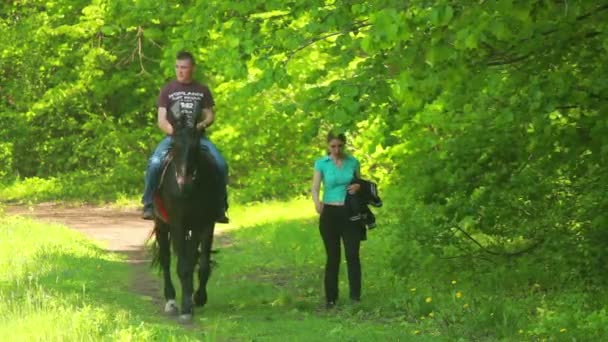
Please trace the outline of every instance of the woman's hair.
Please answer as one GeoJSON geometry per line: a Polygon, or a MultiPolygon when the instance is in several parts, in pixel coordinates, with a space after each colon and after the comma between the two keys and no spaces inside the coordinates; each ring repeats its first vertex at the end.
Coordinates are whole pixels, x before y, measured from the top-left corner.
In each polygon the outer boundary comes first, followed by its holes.
{"type": "MultiPolygon", "coordinates": [[[[331,141],[336,139],[341,141],[345,146],[346,142],[346,137],[344,133],[336,133],[332,131],[330,131],[327,136],[327,143],[330,143],[331,141]]],[[[328,156],[330,153],[329,149],[327,152],[328,156]]]]}
{"type": "Polygon", "coordinates": [[[327,136],[327,141],[328,143],[332,140],[336,139],[342,141],[342,143],[346,144],[346,137],[344,133],[338,133],[338,134],[332,131],[330,131],[327,136]]]}

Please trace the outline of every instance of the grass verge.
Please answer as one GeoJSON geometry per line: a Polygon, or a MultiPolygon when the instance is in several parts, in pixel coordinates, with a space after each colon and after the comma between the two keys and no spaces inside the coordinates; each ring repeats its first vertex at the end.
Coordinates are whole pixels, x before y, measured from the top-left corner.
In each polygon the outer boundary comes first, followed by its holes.
{"type": "Polygon", "coordinates": [[[151,299],[135,295],[129,288],[130,275],[128,266],[119,255],[106,252],[78,233],[58,225],[40,224],[24,218],[0,216],[0,335],[4,341],[133,341],[156,340],[160,341],[205,340],[205,336],[199,332],[186,329],[156,314],[158,310],[153,304],[151,299]]]}

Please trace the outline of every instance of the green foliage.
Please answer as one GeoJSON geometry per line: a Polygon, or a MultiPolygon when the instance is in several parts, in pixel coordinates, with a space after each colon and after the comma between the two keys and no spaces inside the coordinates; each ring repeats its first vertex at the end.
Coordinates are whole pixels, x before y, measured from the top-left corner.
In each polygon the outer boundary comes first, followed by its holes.
{"type": "Polygon", "coordinates": [[[0,160],[2,160],[2,165],[0,165],[0,178],[6,177],[12,170],[12,144],[5,142],[0,144],[0,160]]]}
{"type": "MultiPolygon", "coordinates": [[[[486,2],[481,6],[439,7],[428,10],[413,6],[404,11],[406,22],[421,28],[400,42],[410,45],[416,53],[392,83],[395,99],[409,118],[395,134],[406,139],[390,148],[389,154],[395,163],[390,182],[406,190],[391,195],[392,208],[408,229],[394,232],[396,241],[416,240],[440,258],[468,258],[469,262],[478,263],[477,258],[507,260],[521,256],[536,258],[540,262],[537,271],[564,275],[564,281],[583,278],[599,283],[605,280],[605,253],[599,251],[606,244],[602,210],[607,204],[600,194],[605,192],[605,140],[595,133],[604,120],[606,85],[592,69],[605,70],[606,58],[602,42],[608,8],[592,2],[575,2],[566,7],[537,2],[517,4],[508,1],[486,2]],[[568,258],[561,257],[567,250],[568,258]]],[[[403,48],[382,47],[389,55],[403,48]]]]}
{"type": "Polygon", "coordinates": [[[1,5],[0,78],[7,81],[0,88],[0,135],[8,138],[0,146],[0,175],[7,181],[35,177],[78,180],[70,186],[56,185],[74,195],[89,194],[104,199],[139,192],[146,159],[161,135],[155,127],[154,101],[160,86],[172,76],[173,57],[179,49],[189,49],[199,58],[198,78],[208,83],[216,97],[217,122],[210,135],[230,162],[232,197],[242,201],[289,197],[308,193],[312,161],[323,154],[324,134],[333,126],[343,127],[348,133],[351,151],[362,161],[364,176],[380,181],[387,209],[384,219],[390,231],[394,271],[407,276],[410,264],[419,264],[424,270],[441,269],[448,273],[472,267],[489,272],[497,265],[524,265],[528,271],[516,279],[523,283],[536,282],[543,275],[578,286],[599,286],[607,281],[606,233],[608,133],[608,82],[608,7],[603,1],[484,1],[464,4],[446,0],[426,1],[257,1],[237,2],[193,0],[181,3],[63,0],[50,3],[41,1],[7,2],[1,5]]]}

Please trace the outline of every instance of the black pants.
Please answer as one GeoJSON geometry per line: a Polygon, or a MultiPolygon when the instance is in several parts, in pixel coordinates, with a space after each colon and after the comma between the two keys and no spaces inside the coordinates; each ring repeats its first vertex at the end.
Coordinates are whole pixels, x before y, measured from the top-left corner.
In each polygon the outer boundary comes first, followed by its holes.
{"type": "Polygon", "coordinates": [[[359,300],[361,295],[361,268],[359,255],[359,251],[361,239],[361,232],[348,218],[348,210],[343,206],[324,205],[320,220],[319,228],[324,244],[327,256],[324,281],[326,300],[334,302],[338,299],[338,277],[341,254],[340,241],[342,239],[344,246],[347,264],[350,294],[350,299],[359,300]]]}

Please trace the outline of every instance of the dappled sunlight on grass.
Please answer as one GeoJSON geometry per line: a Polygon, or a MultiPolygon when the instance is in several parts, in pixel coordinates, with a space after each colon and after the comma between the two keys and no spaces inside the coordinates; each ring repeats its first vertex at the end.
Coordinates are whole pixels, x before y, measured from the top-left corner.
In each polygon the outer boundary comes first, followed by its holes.
{"type": "Polygon", "coordinates": [[[235,217],[249,217],[251,225],[239,224],[231,234],[232,244],[223,247],[217,257],[220,266],[214,271],[209,284],[209,303],[205,309],[197,311],[195,326],[187,330],[162,316],[150,300],[130,292],[126,283],[130,271],[118,255],[107,253],[77,233],[58,225],[46,225],[22,218],[1,218],[0,234],[10,238],[0,240],[1,285],[0,318],[4,323],[0,328],[0,336],[10,336],[9,340],[93,340],[105,338],[112,340],[271,340],[296,340],[317,341],[326,340],[328,331],[333,338],[389,338],[399,336],[401,328],[386,325],[381,329],[371,320],[356,315],[359,311],[346,305],[332,313],[320,309],[321,280],[323,253],[313,214],[302,214],[307,202],[295,201],[290,203],[259,204],[234,208],[235,217]]]}
{"type": "MultiPolygon", "coordinates": [[[[582,291],[565,293],[550,291],[543,282],[524,284],[515,280],[526,276],[525,267],[493,269],[482,274],[470,271],[451,272],[448,266],[433,269],[424,263],[428,252],[412,244],[395,245],[390,239],[390,231],[406,228],[385,222],[381,213],[378,228],[368,232],[368,240],[362,243],[363,292],[361,304],[348,302],[348,284],[343,253],[340,271],[340,297],[336,308],[328,311],[323,308],[323,275],[325,254],[318,228],[318,218],[309,199],[298,199],[290,202],[268,202],[234,206],[230,212],[232,223],[218,238],[215,246],[220,252],[212,256],[217,263],[208,284],[209,301],[205,309],[196,311],[194,326],[186,329],[159,314],[160,308],[150,297],[134,293],[127,283],[132,271],[118,255],[105,252],[97,244],[62,226],[41,224],[24,218],[0,217],[0,322],[0,336],[8,335],[14,340],[150,340],[292,340],[301,341],[350,340],[455,340],[464,336],[468,340],[530,340],[534,337],[578,337],[582,328],[598,337],[604,332],[608,316],[589,294],[582,291]],[[407,248],[413,259],[394,260],[394,248],[407,248]],[[405,276],[396,275],[394,262],[412,271],[405,276]],[[582,305],[595,305],[592,313],[569,310],[582,305]]],[[[179,284],[174,273],[173,279],[179,290],[179,284]]]]}
{"type": "Polygon", "coordinates": [[[242,205],[234,205],[229,211],[231,223],[224,226],[230,229],[236,229],[256,227],[262,225],[275,224],[293,220],[315,220],[318,216],[315,211],[310,199],[302,198],[290,201],[274,201],[258,202],[242,205]]]}
{"type": "MultiPolygon", "coordinates": [[[[384,319],[377,306],[385,295],[374,290],[368,291],[362,303],[354,305],[348,301],[348,284],[344,265],[340,279],[341,300],[336,311],[326,311],[323,307],[323,288],[322,284],[325,254],[317,223],[318,218],[310,199],[299,199],[289,202],[268,202],[235,207],[231,212],[231,219],[237,222],[230,233],[231,244],[221,248],[221,252],[216,257],[219,266],[212,275],[209,286],[210,297],[205,317],[201,318],[201,323],[218,326],[218,336],[236,336],[247,339],[320,341],[329,339],[358,340],[378,339],[395,340],[404,334],[402,330],[410,324],[404,321],[396,322],[394,318],[384,319]],[[229,325],[224,320],[227,311],[234,313],[237,324],[232,320],[229,325]]],[[[383,271],[375,268],[381,261],[364,260],[365,277],[363,286],[369,289],[376,275],[383,271]]]]}
{"type": "Polygon", "coordinates": [[[99,246],[77,233],[59,225],[40,224],[25,218],[0,216],[0,322],[0,335],[3,341],[28,341],[33,340],[56,341],[95,340],[165,340],[169,341],[196,340],[194,334],[170,321],[165,321],[149,299],[131,293],[129,289],[130,270],[119,255],[103,251],[99,246]]]}
{"type": "MultiPolygon", "coordinates": [[[[75,255],[99,260],[118,261],[119,257],[113,254],[104,253],[97,245],[80,234],[66,229],[59,225],[50,224],[46,225],[38,224],[28,219],[20,217],[7,218],[0,218],[0,234],[6,242],[1,244],[0,255],[0,279],[7,281],[22,278],[26,275],[30,277],[40,277],[55,271],[57,267],[54,259],[49,257],[57,254],[66,255],[75,255]],[[37,244],[31,241],[40,240],[37,244]],[[72,243],[66,244],[66,240],[72,243]]],[[[71,272],[78,272],[74,268],[71,272]]]]}
{"type": "MultiPolygon", "coordinates": [[[[447,267],[431,271],[424,263],[429,251],[412,250],[413,260],[394,260],[394,248],[416,248],[412,244],[395,245],[390,239],[390,231],[407,228],[382,221],[382,214],[377,228],[368,232],[368,240],[361,244],[361,258],[363,273],[363,291],[362,302],[354,305],[348,301],[348,284],[344,259],[340,271],[340,299],[336,310],[329,312],[322,309],[323,297],[323,272],[325,255],[318,227],[318,219],[309,200],[299,199],[291,202],[262,203],[234,208],[232,218],[236,218],[238,223],[230,233],[231,244],[222,248],[217,257],[219,264],[210,281],[210,302],[202,322],[217,326],[219,336],[236,336],[247,338],[275,339],[288,337],[321,340],[325,338],[348,339],[424,340],[443,341],[465,336],[475,340],[492,340],[498,336],[526,338],[533,336],[565,336],[573,330],[566,316],[560,316],[550,309],[542,308],[543,318],[534,313],[539,306],[547,306],[541,297],[524,289],[513,288],[505,275],[514,276],[516,270],[496,270],[492,273],[480,275],[474,272],[451,273],[447,267]],[[406,276],[398,276],[393,269],[396,262],[412,271],[406,276]],[[232,312],[235,319],[225,323],[226,312],[232,312]]],[[[606,320],[606,315],[600,312],[597,316],[580,315],[590,331],[597,331],[606,320]]],[[[555,298],[579,303],[587,301],[581,294],[566,294],[555,298]]]]}

